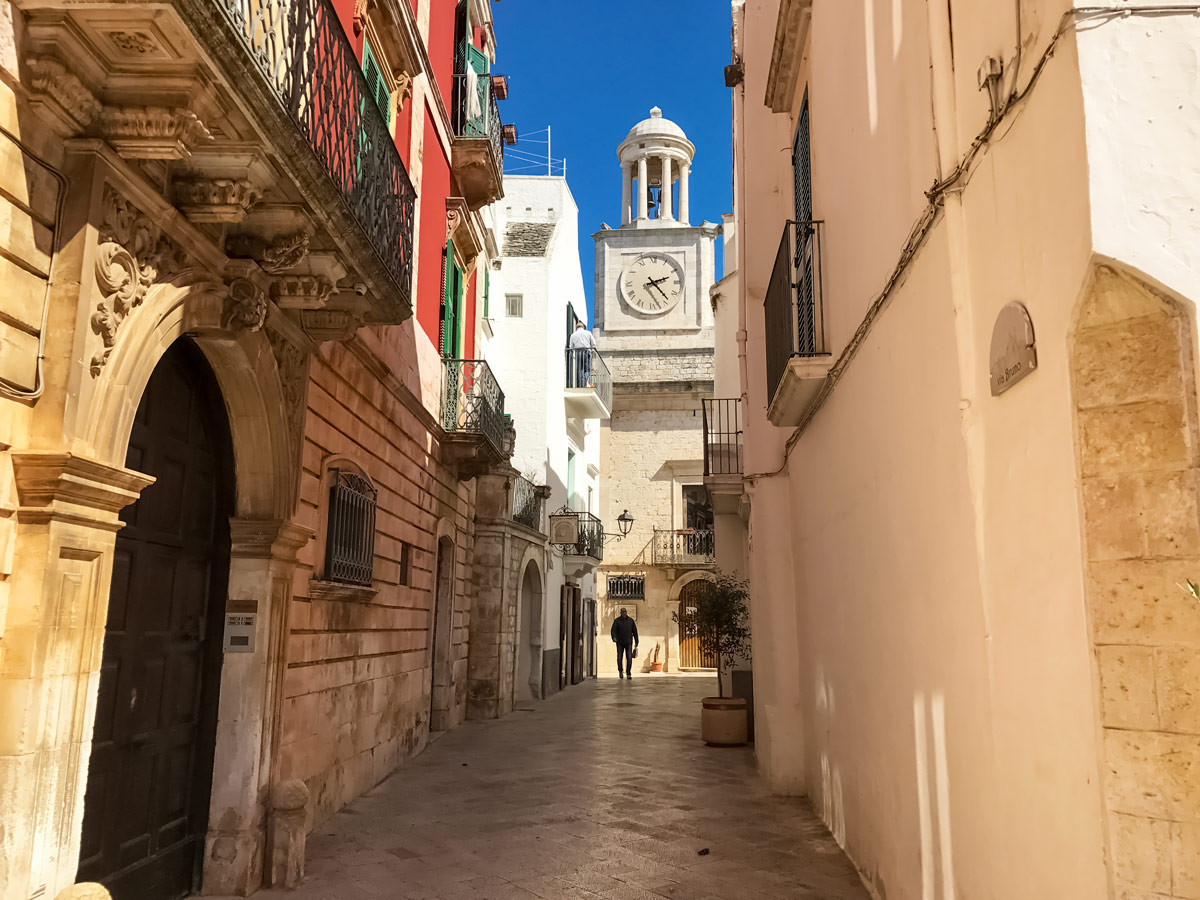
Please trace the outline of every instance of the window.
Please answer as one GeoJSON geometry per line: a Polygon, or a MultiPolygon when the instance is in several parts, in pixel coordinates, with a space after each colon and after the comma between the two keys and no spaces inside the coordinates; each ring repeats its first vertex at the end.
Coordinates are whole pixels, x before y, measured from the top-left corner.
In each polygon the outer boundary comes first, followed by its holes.
{"type": "Polygon", "coordinates": [[[568,507],[576,512],[581,511],[579,500],[575,490],[576,478],[576,454],[572,449],[568,448],[567,465],[567,481],[566,485],[568,500],[568,507]]]}
{"type": "Polygon", "coordinates": [[[453,359],[459,358],[462,301],[464,284],[464,272],[455,259],[453,243],[448,241],[445,248],[445,262],[443,276],[443,293],[440,317],[439,349],[444,358],[453,359]]]}
{"type": "MultiPolygon", "coordinates": [[[[645,575],[619,575],[609,577],[607,583],[608,590],[607,595],[610,600],[623,599],[645,599],[645,575]]],[[[631,610],[629,615],[634,616],[631,610]]]]}
{"type": "Polygon", "coordinates": [[[685,507],[685,527],[699,531],[707,531],[712,530],[714,517],[707,489],[704,485],[688,485],[683,488],[685,507]]]}
{"type": "Polygon", "coordinates": [[[412,546],[410,543],[401,541],[400,551],[398,583],[403,586],[407,586],[411,584],[411,564],[412,546]]]}
{"type": "Polygon", "coordinates": [[[368,87],[378,106],[386,122],[390,127],[392,118],[391,97],[386,78],[383,73],[383,69],[372,49],[369,41],[364,40],[362,64],[368,87]]]}
{"type": "Polygon", "coordinates": [[[489,311],[490,289],[490,268],[484,267],[484,274],[483,309],[483,318],[486,319],[490,318],[489,311]]]}
{"type": "Polygon", "coordinates": [[[330,468],[329,473],[328,511],[326,521],[324,576],[327,581],[368,586],[372,583],[377,492],[368,479],[359,473],[343,468],[330,468]]]}
{"type": "Polygon", "coordinates": [[[523,294],[506,294],[507,317],[523,317],[523,294]]]}
{"type": "Polygon", "coordinates": [[[808,95],[806,91],[793,140],[792,157],[794,184],[794,216],[797,222],[810,222],[813,217],[811,174],[811,148],[808,95]]]}

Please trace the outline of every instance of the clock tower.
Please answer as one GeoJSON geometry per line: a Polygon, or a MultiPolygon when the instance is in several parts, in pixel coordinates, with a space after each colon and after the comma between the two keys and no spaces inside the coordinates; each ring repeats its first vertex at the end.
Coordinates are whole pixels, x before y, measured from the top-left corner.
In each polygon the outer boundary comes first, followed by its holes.
{"type": "MultiPolygon", "coordinates": [[[[625,509],[635,518],[629,537],[605,545],[600,592],[601,636],[622,606],[636,618],[646,666],[657,660],[667,672],[698,665],[695,648],[682,641],[672,613],[679,612],[682,586],[712,573],[712,515],[703,481],[702,399],[713,396],[714,333],[710,289],[714,284],[715,240],[722,228],[710,223],[690,224],[689,176],[696,149],[679,126],[654,107],[648,117],[634,126],[618,147],[622,194],[620,228],[605,226],[595,234],[595,331],[599,352],[613,375],[612,417],[601,425],[602,518],[607,524],[625,509]],[[648,659],[657,644],[656,660],[648,659]]],[[[616,670],[610,642],[601,640],[597,657],[601,674],[616,670]]]]}

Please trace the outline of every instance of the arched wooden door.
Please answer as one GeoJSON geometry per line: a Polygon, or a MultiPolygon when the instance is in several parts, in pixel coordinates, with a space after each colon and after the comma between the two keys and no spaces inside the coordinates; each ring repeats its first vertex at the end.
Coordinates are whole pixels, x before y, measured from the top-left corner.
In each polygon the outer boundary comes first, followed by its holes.
{"type": "Polygon", "coordinates": [[[707,583],[703,578],[685,584],[680,592],[678,615],[679,620],[680,650],[679,665],[681,669],[713,669],[717,667],[715,655],[703,653],[699,638],[695,636],[687,636],[687,623],[694,618],[697,597],[707,583]]]}
{"type": "Polygon", "coordinates": [[[214,375],[199,350],[187,339],[179,339],[161,358],[139,403],[125,465],[157,479],[121,516],[126,525],[117,535],[85,802],[78,880],[104,883],[116,900],[172,900],[199,888],[200,860],[208,818],[222,653],[222,628],[229,569],[229,518],[233,510],[233,466],[228,423],[214,375]]]}

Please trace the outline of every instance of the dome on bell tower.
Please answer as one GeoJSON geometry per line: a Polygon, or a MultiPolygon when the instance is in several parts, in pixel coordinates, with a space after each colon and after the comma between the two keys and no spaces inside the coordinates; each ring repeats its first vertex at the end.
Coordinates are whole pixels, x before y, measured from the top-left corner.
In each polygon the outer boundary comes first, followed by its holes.
{"type": "Polygon", "coordinates": [[[632,127],[617,149],[622,171],[622,227],[687,226],[689,213],[688,183],[695,147],[678,124],[663,116],[662,109],[654,105],[648,116],[632,127]]]}

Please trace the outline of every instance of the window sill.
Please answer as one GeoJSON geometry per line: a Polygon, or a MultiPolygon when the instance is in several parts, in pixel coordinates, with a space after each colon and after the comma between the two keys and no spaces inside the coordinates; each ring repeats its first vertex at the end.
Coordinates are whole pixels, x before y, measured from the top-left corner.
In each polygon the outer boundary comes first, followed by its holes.
{"type": "Polygon", "coordinates": [[[316,600],[333,600],[367,602],[372,601],[379,592],[379,587],[328,581],[312,578],[309,583],[309,598],[316,600]]]}

